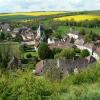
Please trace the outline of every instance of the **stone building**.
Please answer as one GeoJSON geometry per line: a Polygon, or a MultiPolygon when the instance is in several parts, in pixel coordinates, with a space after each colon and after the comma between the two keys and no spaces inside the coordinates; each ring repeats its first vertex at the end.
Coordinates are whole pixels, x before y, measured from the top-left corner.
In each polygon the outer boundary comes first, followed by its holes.
{"type": "Polygon", "coordinates": [[[73,72],[74,72],[75,69],[79,70],[78,71],[84,68],[85,68],[90,64],[92,64],[96,62],[96,59],[94,57],[90,56],[91,57],[84,58],[80,58],[75,60],[73,59],[55,59],[43,60],[38,63],[37,62],[35,73],[37,75],[41,75],[53,69],[55,69],[54,73],[56,73],[56,70],[59,70],[59,74],[60,73],[64,75],[62,76],[67,75],[73,72]]]}

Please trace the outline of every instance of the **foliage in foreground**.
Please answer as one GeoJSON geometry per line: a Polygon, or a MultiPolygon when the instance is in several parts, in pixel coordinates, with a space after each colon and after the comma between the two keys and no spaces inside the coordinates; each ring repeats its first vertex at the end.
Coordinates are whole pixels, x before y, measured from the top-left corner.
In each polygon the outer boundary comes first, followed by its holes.
{"type": "Polygon", "coordinates": [[[100,96],[100,64],[98,64],[97,67],[90,68],[86,69],[78,74],[73,75],[73,74],[64,79],[60,82],[51,82],[47,80],[42,76],[38,76],[38,77],[33,75],[31,70],[27,70],[29,69],[22,71],[23,70],[18,70],[14,72],[15,71],[10,71],[0,70],[0,100],[99,100],[100,96]]]}

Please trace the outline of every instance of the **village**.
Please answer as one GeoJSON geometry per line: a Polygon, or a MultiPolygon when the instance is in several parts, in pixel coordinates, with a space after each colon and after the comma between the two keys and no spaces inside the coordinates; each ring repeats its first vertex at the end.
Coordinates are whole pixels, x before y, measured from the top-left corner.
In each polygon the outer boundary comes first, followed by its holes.
{"type": "MultiPolygon", "coordinates": [[[[43,25],[39,25],[38,28],[37,28],[33,30],[32,29],[27,27],[17,28],[12,28],[9,23],[0,23],[0,33],[1,33],[5,32],[10,34],[9,38],[8,36],[4,42],[5,42],[10,39],[13,40],[17,38],[20,45],[24,49],[29,47],[29,49],[30,49],[38,54],[38,50],[42,42],[47,44],[49,49],[51,50],[58,49],[62,49],[62,52],[64,49],[71,48],[78,49],[79,51],[79,53],[77,53],[76,52],[75,57],[68,57],[70,58],[62,57],[57,57],[45,58],[41,59],[40,57],[37,57],[37,61],[35,63],[35,67],[33,70],[33,74],[38,75],[43,75],[43,74],[48,72],[48,70],[51,71],[53,70],[55,74],[56,71],[57,78],[61,73],[64,76],[69,74],[70,73],[74,72],[76,73],[82,69],[87,67],[90,65],[95,64],[99,61],[100,45],[100,37],[98,36],[95,41],[91,41],[90,43],[86,42],[83,37],[78,31],[71,27],[70,28],[68,33],[65,33],[64,37],[62,38],[57,38],[52,36],[45,32],[45,27],[44,29],[43,25]],[[81,57],[79,57],[81,50],[89,52],[88,53],[88,55],[81,57]]],[[[22,59],[20,59],[14,56],[13,55],[10,61],[9,60],[8,67],[9,69],[13,69],[14,67],[18,68],[22,66],[23,64],[22,59]]],[[[27,54],[27,57],[29,61],[33,59],[31,54],[27,54]]],[[[52,31],[51,31],[53,35],[53,31],[51,28],[52,31]]],[[[46,50],[45,53],[47,52],[46,50]]]]}

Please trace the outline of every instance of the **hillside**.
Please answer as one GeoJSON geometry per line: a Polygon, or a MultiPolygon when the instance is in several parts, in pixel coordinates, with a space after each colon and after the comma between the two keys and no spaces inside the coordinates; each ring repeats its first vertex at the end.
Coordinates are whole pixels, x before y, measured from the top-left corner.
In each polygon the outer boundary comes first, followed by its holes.
{"type": "Polygon", "coordinates": [[[84,14],[89,14],[96,15],[100,15],[100,10],[95,10],[91,11],[87,11],[81,12],[84,14]]]}
{"type": "Polygon", "coordinates": [[[53,16],[53,18],[60,17],[62,17],[74,15],[80,15],[80,14],[84,15],[82,14],[87,15],[96,15],[94,16],[100,15],[100,11],[98,10],[96,11],[89,11],[75,12],[66,11],[60,12],[62,11],[58,12],[60,11],[55,11],[45,12],[47,11],[39,12],[24,12],[10,13],[0,13],[0,21],[5,21],[20,20],[29,20],[27,19],[33,20],[33,19],[38,17],[47,16],[48,17],[49,16],[53,16]]]}
{"type": "Polygon", "coordinates": [[[30,19],[31,20],[37,17],[47,16],[51,16],[52,14],[52,16],[56,15],[60,15],[66,13],[64,12],[19,12],[17,13],[1,13],[0,16],[0,20],[2,21],[6,21],[11,20],[9,21],[16,20],[25,20],[30,19]]]}
{"type": "Polygon", "coordinates": [[[4,13],[0,14],[0,16],[14,16],[15,14],[15,16],[19,15],[32,16],[39,16],[50,15],[61,14],[66,12],[18,12],[16,13],[4,13]]]}
{"type": "Polygon", "coordinates": [[[3,100],[30,100],[28,99],[35,100],[99,100],[100,98],[100,64],[97,64],[96,68],[95,66],[91,68],[86,69],[78,74],[73,74],[69,76],[63,80],[59,82],[59,81],[57,82],[53,81],[45,80],[45,78],[41,76],[42,77],[35,76],[33,75],[31,70],[23,70],[25,71],[18,70],[14,72],[10,71],[6,71],[0,70],[0,99],[3,100]]]}

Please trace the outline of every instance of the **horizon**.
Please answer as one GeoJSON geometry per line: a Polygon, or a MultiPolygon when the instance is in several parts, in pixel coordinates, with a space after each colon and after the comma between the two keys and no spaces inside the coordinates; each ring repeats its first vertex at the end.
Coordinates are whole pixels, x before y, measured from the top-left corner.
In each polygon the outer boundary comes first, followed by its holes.
{"type": "Polygon", "coordinates": [[[39,12],[46,11],[44,12],[51,11],[63,11],[61,12],[66,11],[89,11],[96,10],[100,10],[100,0],[93,0],[91,3],[91,0],[83,1],[85,0],[75,0],[77,1],[71,0],[62,0],[58,2],[58,0],[6,0],[6,3],[4,0],[0,0],[0,13],[9,13],[24,12],[39,12]]]}
{"type": "Polygon", "coordinates": [[[0,14],[4,14],[15,13],[23,13],[26,12],[24,13],[34,12],[32,13],[37,12],[86,12],[90,11],[88,12],[95,11],[100,11],[100,9],[96,10],[92,9],[94,10],[85,10],[73,11],[26,11],[14,12],[0,12],[0,14]]]}

